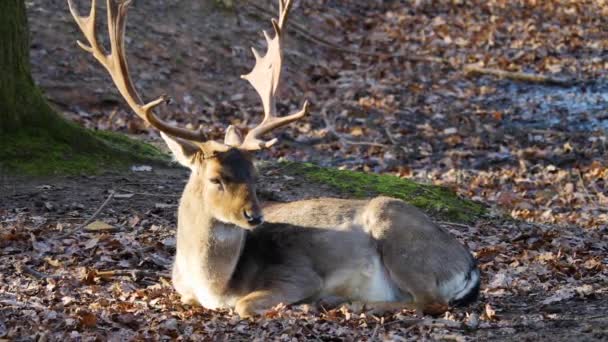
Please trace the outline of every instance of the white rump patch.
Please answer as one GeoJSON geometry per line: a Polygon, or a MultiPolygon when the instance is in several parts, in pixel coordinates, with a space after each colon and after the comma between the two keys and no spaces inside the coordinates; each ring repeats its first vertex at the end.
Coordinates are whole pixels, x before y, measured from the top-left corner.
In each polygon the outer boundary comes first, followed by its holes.
{"type": "Polygon", "coordinates": [[[370,302],[379,301],[377,302],[386,301],[392,302],[397,300],[394,286],[378,257],[374,257],[371,267],[371,275],[366,296],[363,299],[370,302]]]}

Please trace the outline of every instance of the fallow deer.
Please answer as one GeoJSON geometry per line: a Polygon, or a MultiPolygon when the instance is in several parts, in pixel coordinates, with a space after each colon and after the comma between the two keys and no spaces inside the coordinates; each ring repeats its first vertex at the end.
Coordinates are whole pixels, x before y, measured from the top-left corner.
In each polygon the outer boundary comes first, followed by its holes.
{"type": "Polygon", "coordinates": [[[95,0],[87,17],[80,16],[72,0],[68,0],[70,11],[90,45],[77,42],[106,68],[120,93],[135,113],[158,130],[178,162],[190,169],[191,174],[180,201],[178,212],[177,248],[171,281],[184,303],[197,303],[209,309],[233,307],[240,316],[246,317],[261,313],[280,303],[288,304],[319,301],[329,298],[365,303],[371,308],[408,308],[434,314],[443,312],[451,305],[465,304],[475,300],[479,290],[480,276],[475,260],[466,248],[419,210],[398,199],[379,197],[367,200],[356,200],[325,198],[267,205],[263,211],[256,195],[256,173],[252,160],[252,152],[271,147],[278,139],[261,140],[265,134],[302,118],[308,111],[308,103],[304,102],[302,109],[291,115],[279,117],[275,105],[281,70],[283,41],[289,12],[292,4],[290,0],[279,0],[279,20],[272,19],[274,38],[263,32],[269,48],[263,57],[254,48],[255,65],[252,71],[242,77],[251,83],[262,100],[264,115],[262,122],[243,137],[237,128],[228,126],[223,143],[209,140],[202,129],[190,130],[170,125],[157,117],[153,110],[167,99],[162,97],[147,103],[142,102],[130,78],[125,51],[124,40],[127,12],[130,1],[106,0],[111,51],[107,54],[97,41],[95,29],[95,0]]]}

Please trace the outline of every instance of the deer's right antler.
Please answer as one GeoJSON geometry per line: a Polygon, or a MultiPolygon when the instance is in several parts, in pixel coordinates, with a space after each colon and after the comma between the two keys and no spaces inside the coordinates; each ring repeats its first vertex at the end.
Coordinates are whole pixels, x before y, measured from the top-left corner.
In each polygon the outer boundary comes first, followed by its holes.
{"type": "Polygon", "coordinates": [[[78,40],[78,44],[81,48],[90,53],[106,68],[120,93],[137,115],[157,129],[171,136],[201,143],[208,140],[201,128],[195,131],[173,126],[158,118],[153,111],[157,106],[169,99],[165,95],[146,104],[142,101],[134,86],[130,77],[124,45],[124,39],[128,8],[132,0],[128,0],[117,2],[113,0],[107,0],[108,31],[110,39],[111,51],[108,55],[99,44],[97,38],[95,26],[96,14],[96,0],[92,0],[90,13],[87,17],[80,16],[72,0],[68,0],[69,10],[88,41],[89,47],[78,40]]]}

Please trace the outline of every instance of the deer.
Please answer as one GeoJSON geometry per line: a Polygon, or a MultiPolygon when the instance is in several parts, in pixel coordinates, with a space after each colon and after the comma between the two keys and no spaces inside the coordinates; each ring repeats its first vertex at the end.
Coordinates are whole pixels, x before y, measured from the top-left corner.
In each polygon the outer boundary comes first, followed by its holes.
{"type": "Polygon", "coordinates": [[[72,1],[68,0],[70,11],[89,44],[78,41],[78,45],[93,56],[108,72],[119,92],[133,111],[147,123],[157,129],[177,162],[191,170],[180,200],[178,209],[175,257],[172,272],[172,284],[184,304],[200,305],[208,309],[230,308],[243,318],[262,314],[281,303],[288,305],[303,303],[363,303],[363,309],[395,310],[408,309],[420,314],[442,314],[451,307],[466,305],[476,300],[480,286],[480,273],[475,259],[467,248],[420,210],[399,199],[382,196],[369,199],[318,198],[284,203],[280,202],[261,203],[256,194],[256,171],[253,161],[254,152],[272,147],[278,138],[266,139],[262,136],[305,117],[309,111],[308,101],[304,101],[300,110],[285,116],[278,116],[276,105],[283,55],[282,51],[292,0],[279,0],[279,19],[272,19],[273,37],[263,31],[268,48],[264,56],[252,47],[255,63],[251,72],[241,77],[249,82],[261,99],[264,114],[261,123],[244,134],[236,126],[228,125],[223,142],[208,139],[203,127],[188,129],[164,122],[155,112],[168,98],[164,95],[147,103],[142,101],[131,80],[125,50],[125,32],[130,1],[107,0],[108,29],[110,41],[109,53],[98,43],[95,26],[97,1],[92,0],[89,16],[81,16],[72,1]]]}

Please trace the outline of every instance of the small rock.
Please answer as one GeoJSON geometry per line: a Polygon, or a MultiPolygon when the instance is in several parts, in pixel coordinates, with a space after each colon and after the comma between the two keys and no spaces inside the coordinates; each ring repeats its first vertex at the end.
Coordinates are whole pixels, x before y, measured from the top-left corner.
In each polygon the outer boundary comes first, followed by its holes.
{"type": "Polygon", "coordinates": [[[170,318],[160,324],[160,330],[161,334],[166,335],[173,337],[177,337],[178,335],[178,323],[176,319],[172,318],[170,318]]]}
{"type": "Polygon", "coordinates": [[[474,312],[470,314],[465,323],[466,323],[467,326],[472,329],[477,329],[477,328],[479,325],[479,315],[475,312],[474,312]]]}
{"type": "Polygon", "coordinates": [[[152,171],[152,167],[147,165],[135,165],[131,167],[131,170],[134,172],[148,172],[152,171]]]}
{"type": "Polygon", "coordinates": [[[444,129],[443,133],[446,135],[456,134],[457,132],[457,128],[453,127],[449,127],[449,128],[444,129]]]}
{"type": "Polygon", "coordinates": [[[52,202],[48,201],[46,202],[44,202],[44,206],[47,211],[55,211],[56,207],[55,206],[52,202]]]}

